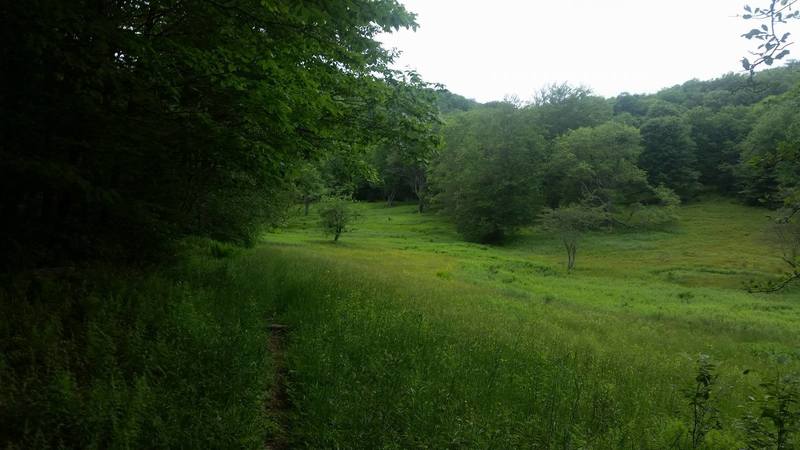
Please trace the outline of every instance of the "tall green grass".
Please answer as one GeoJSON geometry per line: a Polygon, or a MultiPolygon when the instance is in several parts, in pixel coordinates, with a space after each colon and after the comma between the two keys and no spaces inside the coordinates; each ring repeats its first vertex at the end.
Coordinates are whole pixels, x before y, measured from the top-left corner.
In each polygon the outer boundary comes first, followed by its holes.
{"type": "MultiPolygon", "coordinates": [[[[281,269],[270,274],[286,289],[279,295],[287,305],[283,319],[292,326],[289,349],[292,400],[295,406],[292,435],[297,446],[316,448],[357,447],[417,448],[744,448],[752,437],[746,421],[769,408],[762,383],[800,370],[799,304],[796,290],[773,296],[747,294],[740,287],[745,277],[768,272],[775,264],[757,236],[757,211],[732,204],[685,207],[683,225],[670,231],[589,236],[583,245],[583,267],[570,276],[561,266],[555,240],[533,230],[507,247],[491,248],[459,242],[435,217],[417,215],[403,208],[363,207],[364,222],[338,245],[321,240],[312,223],[301,220],[291,229],[267,238],[276,244],[257,252],[267,268],[276,259],[281,269]],[[713,360],[715,380],[705,404],[718,412],[711,423],[697,423],[692,405],[701,354],[713,360]],[[708,428],[703,438],[692,442],[693,429],[708,428]],[[693,278],[663,274],[677,269],[693,274],[693,278]]],[[[775,430],[769,419],[760,420],[764,429],[775,430]]]]}
{"type": "Polygon", "coordinates": [[[189,243],[176,264],[145,270],[94,268],[64,273],[10,277],[0,292],[0,440],[8,448],[131,448],[135,447],[262,448],[281,423],[266,408],[274,368],[267,350],[267,324],[277,322],[288,325],[284,353],[289,401],[287,443],[296,448],[415,448],[710,449],[767,448],[777,428],[771,415],[785,398],[789,445],[798,445],[800,392],[790,376],[800,372],[800,297],[796,288],[774,296],[748,294],[741,287],[748,276],[769,276],[778,266],[757,232],[764,212],[718,201],[684,207],[680,226],[660,232],[589,235],[579,247],[577,271],[567,275],[556,238],[531,229],[504,248],[463,243],[438,216],[414,214],[412,206],[360,205],[362,221],[336,245],[325,239],[314,222],[299,216],[288,230],[266,236],[266,243],[251,249],[235,249],[206,241],[189,243]]]}
{"type": "Polygon", "coordinates": [[[265,410],[265,397],[271,378],[271,364],[266,349],[266,320],[272,305],[267,282],[257,267],[244,266],[218,244],[195,243],[176,265],[145,270],[94,268],[6,277],[0,297],[0,447],[9,448],[259,448],[273,425],[265,410]]]}

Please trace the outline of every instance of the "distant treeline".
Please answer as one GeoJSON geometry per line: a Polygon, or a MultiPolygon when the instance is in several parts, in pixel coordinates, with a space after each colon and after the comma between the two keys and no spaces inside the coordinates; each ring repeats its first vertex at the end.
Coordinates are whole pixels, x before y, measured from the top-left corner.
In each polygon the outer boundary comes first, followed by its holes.
{"type": "Polygon", "coordinates": [[[364,198],[372,198],[382,191],[390,202],[396,193],[428,203],[449,215],[467,238],[483,241],[498,241],[518,227],[532,223],[543,209],[582,204],[600,208],[611,214],[633,216],[645,207],[663,204],[670,191],[687,202],[704,193],[716,193],[770,208],[797,204],[800,179],[800,64],[793,62],[784,67],[759,72],[753,77],[732,73],[710,81],[693,80],[650,95],[622,94],[612,99],[596,96],[587,88],[555,84],[540,90],[529,103],[512,100],[482,104],[443,90],[436,98],[443,117],[443,145],[427,159],[428,189],[419,197],[406,187],[414,184],[409,174],[419,173],[413,164],[403,164],[398,151],[383,149],[375,153],[378,183],[364,178],[356,191],[364,198]]]}

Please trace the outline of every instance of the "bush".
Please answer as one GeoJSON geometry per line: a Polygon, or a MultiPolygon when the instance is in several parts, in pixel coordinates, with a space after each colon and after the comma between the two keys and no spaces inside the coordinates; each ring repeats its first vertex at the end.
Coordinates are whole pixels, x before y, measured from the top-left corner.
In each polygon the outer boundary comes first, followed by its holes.
{"type": "Polygon", "coordinates": [[[589,231],[601,229],[609,220],[609,214],[601,207],[593,207],[586,204],[575,204],[555,209],[546,208],[540,216],[541,227],[558,234],[567,252],[567,269],[570,271],[574,269],[576,260],[577,246],[583,234],[589,231]]]}
{"type": "Polygon", "coordinates": [[[677,211],[680,204],[680,199],[676,193],[662,185],[653,189],[654,199],[648,204],[636,203],[630,209],[630,214],[624,222],[628,227],[636,229],[649,229],[662,227],[678,220],[677,211]]]}
{"type": "Polygon", "coordinates": [[[321,225],[325,234],[333,236],[334,242],[337,242],[342,233],[350,231],[349,227],[357,217],[357,213],[352,210],[352,202],[344,198],[329,198],[323,202],[320,208],[321,225]]]}

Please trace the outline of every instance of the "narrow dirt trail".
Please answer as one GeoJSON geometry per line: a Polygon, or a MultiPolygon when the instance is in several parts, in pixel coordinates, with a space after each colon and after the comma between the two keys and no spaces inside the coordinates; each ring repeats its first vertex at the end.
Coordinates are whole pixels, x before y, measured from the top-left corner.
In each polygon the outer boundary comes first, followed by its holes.
{"type": "Polygon", "coordinates": [[[290,448],[288,437],[288,412],[291,407],[286,385],[288,370],[285,359],[285,340],[288,326],[272,323],[268,326],[269,334],[267,345],[275,366],[273,383],[268,394],[266,407],[268,414],[277,421],[277,429],[273,436],[268,437],[264,447],[269,450],[282,450],[290,448]]]}

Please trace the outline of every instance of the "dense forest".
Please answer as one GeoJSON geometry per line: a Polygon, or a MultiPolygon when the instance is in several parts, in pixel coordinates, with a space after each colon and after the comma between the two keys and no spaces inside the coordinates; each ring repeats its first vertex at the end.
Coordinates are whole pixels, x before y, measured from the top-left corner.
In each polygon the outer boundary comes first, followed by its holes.
{"type": "Polygon", "coordinates": [[[786,56],[787,33],[773,45],[766,31],[748,32],[769,46],[744,71],[709,80],[693,80],[649,94],[596,95],[589,87],[559,83],[539,88],[530,98],[479,103],[424,79],[414,71],[394,70],[395,53],[376,40],[381,33],[417,28],[415,16],[395,0],[294,1],[208,0],[36,1],[0,5],[2,84],[0,91],[0,333],[0,445],[6,448],[244,447],[629,448],[792,448],[800,443],[800,377],[795,316],[800,270],[800,61],[755,71],[786,56]],[[715,259],[701,263],[675,236],[698,248],[728,232],[743,248],[711,248],[715,259]],[[622,282],[623,252],[636,247],[635,287],[622,282]],[[666,264],[673,252],[688,260],[693,274],[666,264]],[[715,350],[730,362],[720,370],[706,353],[715,350]],[[616,334],[632,319],[638,328],[629,337],[616,334]],[[763,368],[758,381],[741,380],[753,367],[763,368]],[[324,244],[304,234],[308,230],[334,238],[324,244]],[[637,295],[655,302],[626,310],[637,295]],[[661,309],[667,297],[687,314],[661,309]],[[624,349],[615,354],[600,344],[606,339],[624,349]],[[586,288],[612,303],[583,297],[586,288]],[[669,354],[655,350],[664,335],[669,354]],[[568,306],[549,312],[562,296],[568,306]],[[686,379],[689,395],[675,387],[686,379]],[[543,332],[529,337],[530,323],[543,332]],[[785,317],[757,315],[785,311],[785,317]]]}
{"type": "MultiPolygon", "coordinates": [[[[664,204],[665,187],[687,202],[709,193],[732,197],[746,203],[774,208],[795,200],[799,159],[794,147],[800,68],[796,62],[785,67],[761,72],[754,77],[732,73],[710,81],[693,80],[649,95],[624,94],[608,99],[592,95],[590,89],[562,84],[543,88],[529,103],[499,102],[481,105],[445,91],[438,93],[438,104],[443,117],[444,145],[431,156],[428,172],[432,180],[430,200],[458,222],[459,208],[469,208],[487,199],[508,199],[508,204],[488,211],[464,210],[462,215],[475,220],[497,218],[488,231],[472,236],[481,241],[501,236],[505,228],[530,224],[541,207],[557,208],[592,198],[611,212],[626,206],[664,204]]],[[[392,155],[378,154],[378,186],[393,194],[397,169],[392,155]]],[[[377,184],[364,180],[363,191],[377,184]]]]}
{"type": "Polygon", "coordinates": [[[58,264],[59,260],[97,257],[138,258],[186,235],[202,235],[244,243],[263,225],[276,221],[287,202],[286,184],[303,175],[301,162],[341,154],[341,169],[348,172],[366,149],[391,141],[409,148],[429,145],[435,139],[431,131],[436,112],[416,75],[389,70],[390,54],[373,39],[377,33],[414,25],[413,16],[393,1],[315,3],[238,1],[234,2],[87,2],[74,5],[59,1],[3,5],[3,60],[5,64],[2,103],[3,168],[2,207],[5,228],[2,249],[6,266],[58,264]]]}
{"type": "Polygon", "coordinates": [[[800,66],[796,63],[754,75],[728,74],[711,81],[692,80],[651,95],[624,94],[608,99],[593,95],[589,88],[559,84],[543,88],[527,103],[518,100],[480,104],[425,82],[415,73],[390,70],[392,55],[374,40],[377,33],[415,25],[413,16],[395,2],[341,2],[321,6],[277,3],[271,7],[209,1],[190,6],[179,3],[104,3],[72,8],[57,1],[5,7],[3,60],[9,61],[3,98],[3,240],[4,265],[8,268],[33,267],[86,258],[140,259],[189,234],[247,243],[267,225],[279,223],[287,207],[300,199],[305,205],[327,196],[386,201],[417,199],[421,213],[429,204],[453,219],[468,239],[499,242],[516,228],[533,223],[543,209],[588,202],[611,215],[649,206],[673,204],[672,193],[688,202],[709,191],[772,208],[797,201],[798,157],[796,152],[800,66]]]}

